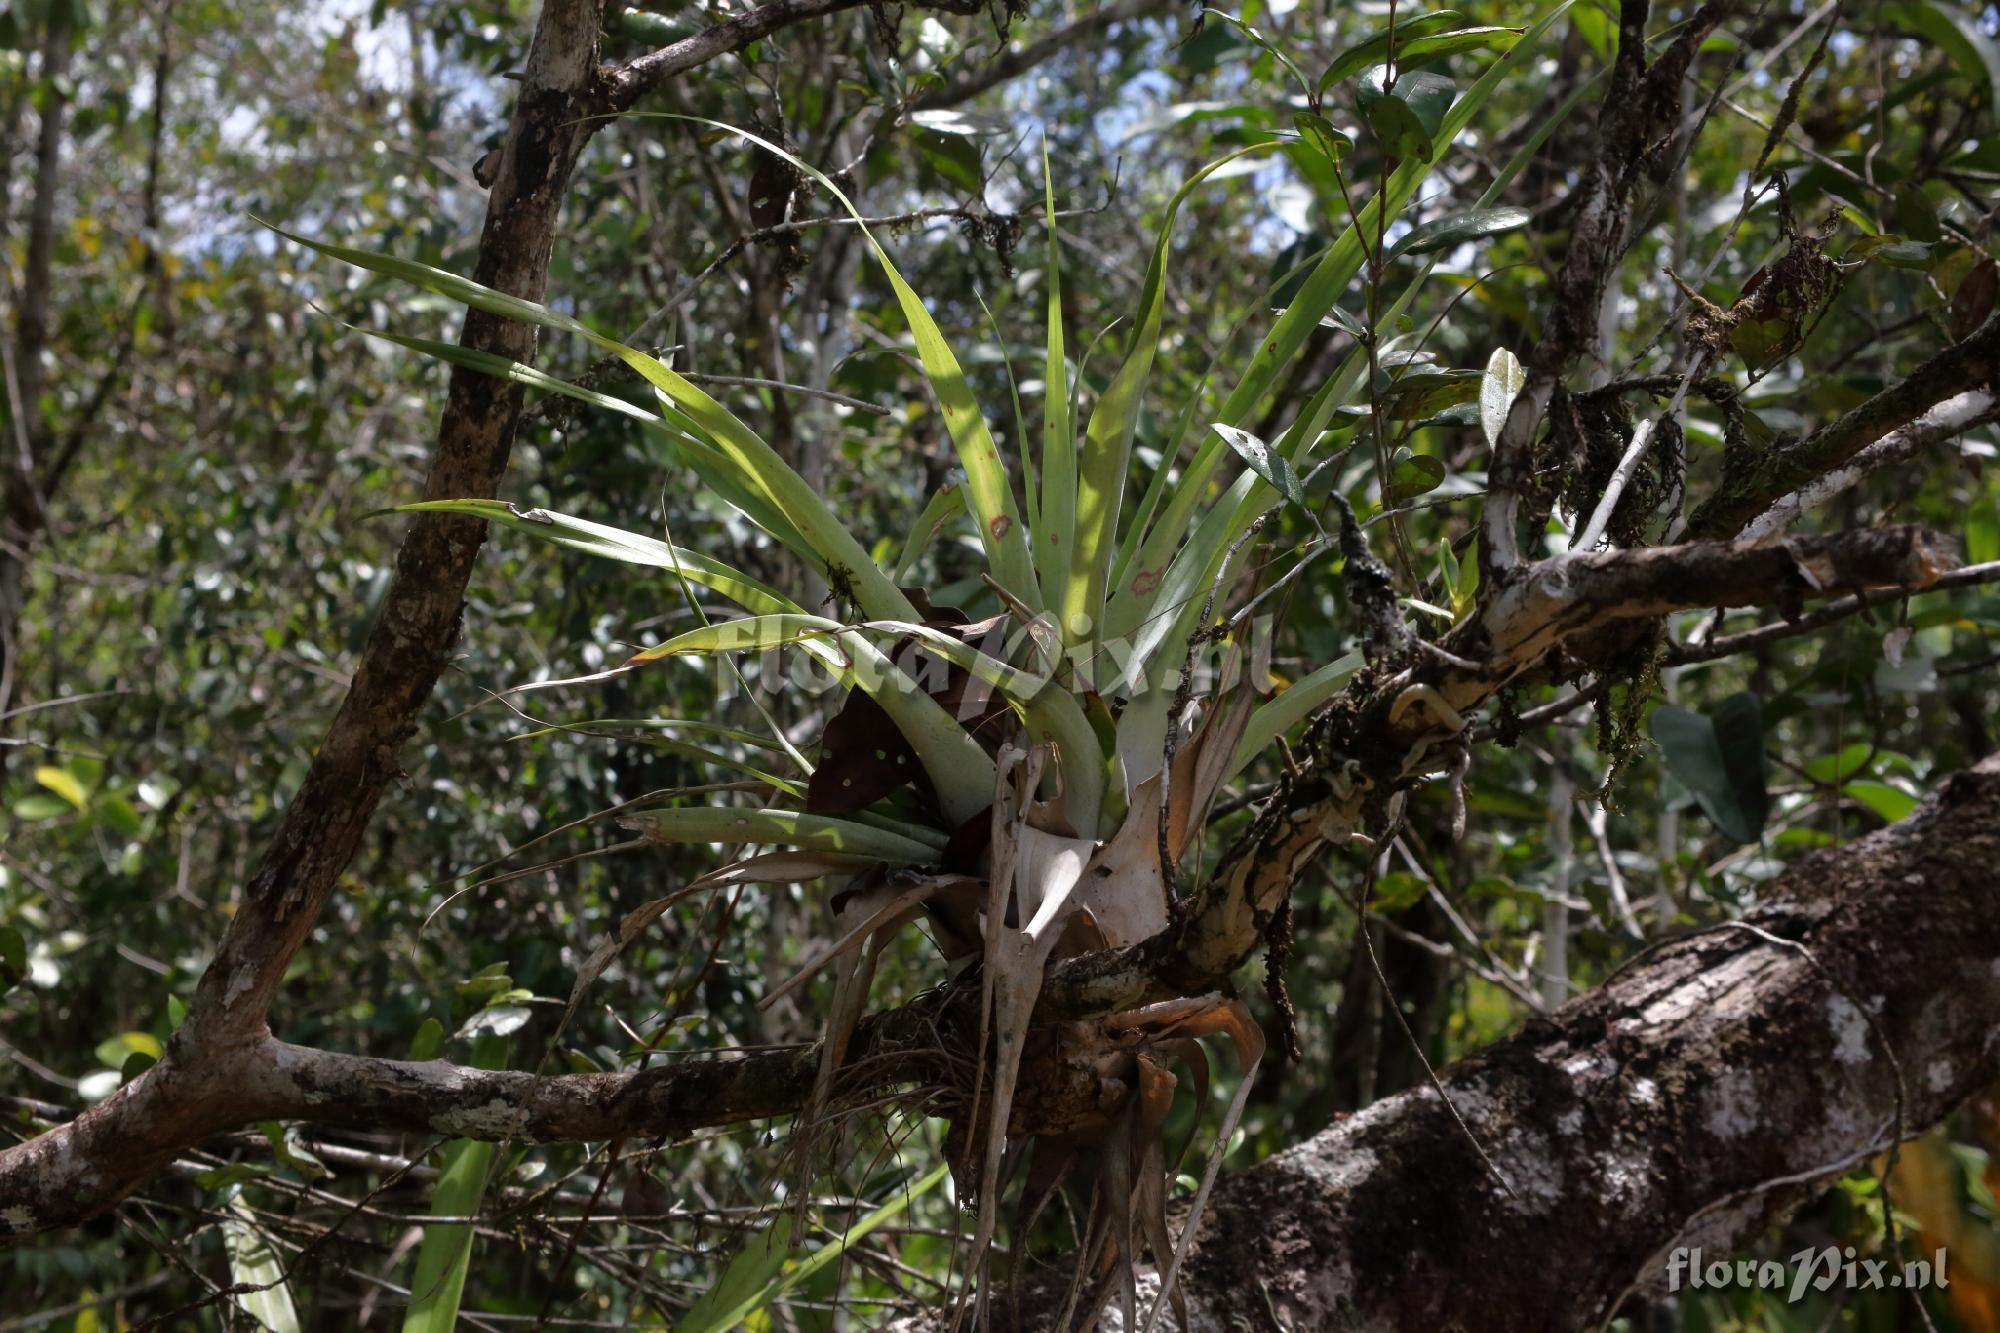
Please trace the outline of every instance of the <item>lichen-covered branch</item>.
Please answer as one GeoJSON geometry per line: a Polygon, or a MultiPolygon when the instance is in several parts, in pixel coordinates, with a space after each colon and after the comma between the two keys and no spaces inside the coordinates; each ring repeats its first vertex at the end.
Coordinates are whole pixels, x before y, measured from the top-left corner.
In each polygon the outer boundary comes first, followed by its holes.
{"type": "Polygon", "coordinates": [[[1635,206],[1649,178],[1657,184],[1682,158],[1681,86],[1706,37],[1735,10],[1734,0],[1714,0],[1687,17],[1674,41],[1649,65],[1645,55],[1650,6],[1647,0],[1623,0],[1619,7],[1619,41],[1592,153],[1572,196],[1573,218],[1569,243],[1550,304],[1548,325],[1525,359],[1528,376],[1495,443],[1489,494],[1484,507],[1481,554],[1488,582],[1519,560],[1518,528],[1522,502],[1532,490],[1533,449],[1544,414],[1567,373],[1596,346],[1599,311],[1629,244],[1635,206]]]}
{"type": "Polygon", "coordinates": [[[1733,535],[1773,505],[1854,461],[1863,451],[1896,433],[1916,426],[1941,405],[1971,391],[1991,388],[2000,373],[2000,316],[1994,316],[1966,339],[1931,356],[1910,375],[1798,441],[1773,448],[1758,458],[1746,475],[1728,479],[1722,489],[1696,509],[1689,519],[1688,536],[1713,538],[1733,535]]]}

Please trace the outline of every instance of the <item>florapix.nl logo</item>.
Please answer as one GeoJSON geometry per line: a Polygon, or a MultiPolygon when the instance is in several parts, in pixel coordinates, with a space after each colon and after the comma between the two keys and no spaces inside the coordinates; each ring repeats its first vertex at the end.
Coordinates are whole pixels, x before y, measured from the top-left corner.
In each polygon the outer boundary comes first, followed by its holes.
{"type": "Polygon", "coordinates": [[[1938,1247],[1930,1258],[1901,1262],[1861,1257],[1854,1247],[1827,1246],[1796,1251],[1788,1261],[1743,1259],[1706,1260],[1702,1248],[1677,1248],[1670,1253],[1666,1266],[1666,1287],[1669,1292],[1705,1289],[1746,1289],[1783,1290],[1789,1302],[1801,1301],[1808,1292],[1826,1292],[1838,1286],[1845,1290],[1945,1288],[1949,1286],[1946,1249],[1938,1247]]]}

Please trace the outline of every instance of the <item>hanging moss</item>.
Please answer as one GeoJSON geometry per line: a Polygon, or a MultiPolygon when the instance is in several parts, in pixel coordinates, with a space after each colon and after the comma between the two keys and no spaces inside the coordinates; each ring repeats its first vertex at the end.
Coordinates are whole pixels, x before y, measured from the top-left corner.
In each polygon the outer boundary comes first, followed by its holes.
{"type": "Polygon", "coordinates": [[[1615,808],[1613,788],[1622,769],[1638,751],[1645,735],[1644,724],[1649,705],[1659,685],[1659,676],[1667,642],[1665,622],[1651,622],[1633,636],[1626,647],[1598,665],[1598,678],[1602,688],[1595,705],[1597,728],[1596,746],[1606,766],[1603,784],[1593,795],[1609,809],[1615,808]]]}

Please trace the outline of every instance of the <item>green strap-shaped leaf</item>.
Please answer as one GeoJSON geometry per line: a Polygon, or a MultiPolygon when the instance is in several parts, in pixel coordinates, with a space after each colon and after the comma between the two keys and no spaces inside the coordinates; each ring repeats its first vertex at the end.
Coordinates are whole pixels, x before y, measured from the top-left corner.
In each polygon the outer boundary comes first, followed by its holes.
{"type": "MultiPolygon", "coordinates": [[[[989,684],[1020,710],[1033,742],[1054,744],[1060,755],[1065,812],[1081,836],[1097,836],[1108,770],[1103,746],[1075,696],[1051,683],[1049,674],[1024,671],[929,626],[911,623],[871,622],[862,628],[919,641],[925,648],[989,684]]],[[[1050,647],[1055,645],[1053,632],[1048,636],[1050,647]]]]}
{"type": "Polygon", "coordinates": [[[1061,290],[1060,251],[1046,136],[1043,145],[1047,248],[1047,296],[1040,518],[1032,534],[1038,578],[1047,598],[1057,604],[1059,627],[1065,644],[1080,642],[1088,630],[1079,635],[1062,614],[1059,591],[1066,587],[1076,558],[1077,455],[1071,417],[1061,290]]]}
{"type": "Polygon", "coordinates": [[[788,810],[698,806],[689,808],[640,812],[622,817],[622,824],[661,842],[692,844],[772,844],[859,855],[894,864],[931,864],[946,842],[942,834],[919,838],[914,827],[902,834],[858,822],[788,810]]]}
{"type": "Polygon", "coordinates": [[[757,652],[781,647],[828,643],[839,639],[847,628],[842,622],[798,611],[757,614],[733,620],[712,622],[684,632],[630,657],[631,664],[648,664],[678,655],[706,655],[721,652],[757,652]]]}
{"type": "Polygon", "coordinates": [[[1289,730],[1304,721],[1311,712],[1339,692],[1364,662],[1360,652],[1350,652],[1301,678],[1252,711],[1224,782],[1231,781],[1289,730]]]}
{"type": "Polygon", "coordinates": [[[775,1280],[791,1252],[790,1239],[792,1216],[788,1211],[777,1214],[768,1228],[751,1237],[731,1261],[714,1287],[705,1293],[674,1325],[675,1333],[722,1333],[739,1328],[773,1297],[775,1280]]]}
{"type": "MultiPolygon", "coordinates": [[[[1004,463],[959,362],[924,303],[911,288],[850,199],[828,176],[778,145],[742,129],[704,118],[661,113],[662,118],[689,121],[734,135],[789,163],[827,189],[860,227],[909,324],[924,372],[937,398],[968,481],[971,502],[993,577],[1027,606],[1043,609],[1027,542],[1004,463]]],[[[871,618],[916,618],[878,612],[863,605],[871,618]]]]}
{"type": "MultiPolygon", "coordinates": [[[[456,1327],[475,1237],[471,1223],[449,1223],[426,1226],[410,1285],[411,1296],[404,1324],[404,1333],[451,1333],[456,1327]]],[[[460,1138],[447,1144],[442,1169],[431,1194],[431,1217],[475,1217],[480,1210],[497,1144],[487,1141],[460,1138]]],[[[509,1045],[505,1037],[486,1035],[475,1044],[474,1066],[483,1069],[504,1069],[509,1045]]]]}
{"type": "Polygon", "coordinates": [[[900,585],[906,582],[917,561],[932,540],[951,519],[966,512],[966,492],[961,478],[955,478],[947,483],[930,498],[907,535],[892,577],[900,585]]]}
{"type": "Polygon", "coordinates": [[[797,1253],[790,1245],[790,1212],[779,1213],[768,1230],[752,1238],[726,1268],[723,1278],[675,1324],[675,1333],[721,1333],[744,1326],[752,1317],[844,1255],[870,1233],[901,1215],[915,1200],[937,1186],[947,1174],[947,1164],[941,1164],[897,1192],[847,1230],[799,1261],[787,1264],[797,1253]]]}
{"type": "Polygon", "coordinates": [[[447,342],[349,325],[365,335],[388,341],[447,362],[624,415],[664,442],[718,494],[805,561],[813,565],[822,557],[765,494],[746,488],[734,463],[693,433],[693,423],[661,397],[662,412],[653,412],[621,397],[585,388],[508,358],[447,342]]]}
{"type": "Polygon", "coordinates": [[[577,320],[530,301],[501,293],[455,274],[417,262],[320,241],[272,226],[274,233],[342,262],[404,281],[489,313],[575,334],[618,357],[648,381],[702,433],[709,437],[747,489],[771,502],[825,565],[829,581],[850,590],[866,615],[882,618],[915,617],[914,608],[825,504],[824,499],[749,427],[713,398],[651,356],[594,331],[577,320]]]}
{"type": "Polygon", "coordinates": [[[854,627],[830,619],[799,613],[776,613],[702,625],[633,656],[632,663],[643,664],[678,655],[755,651],[791,646],[809,653],[843,683],[863,690],[882,707],[917,754],[949,818],[960,823],[991,804],[994,776],[992,760],[973,738],[935,700],[854,627]]]}
{"type": "Polygon", "coordinates": [[[242,1290],[233,1295],[236,1304],[260,1326],[272,1333],[299,1333],[300,1326],[285,1274],[282,1258],[261,1230],[252,1211],[239,1193],[232,1198],[222,1224],[232,1279],[242,1290]]]}
{"type": "Polygon", "coordinates": [[[709,556],[622,529],[543,509],[522,510],[511,504],[495,500],[422,501],[395,507],[391,512],[451,512],[471,515],[570,549],[626,563],[674,571],[723,595],[749,611],[760,615],[799,611],[797,605],[778,591],[709,556]]]}
{"type": "MultiPolygon", "coordinates": [[[[1401,213],[1435,164],[1412,159],[1396,169],[1383,190],[1329,248],[1250,359],[1249,368],[1212,419],[1238,426],[1249,416],[1360,271],[1367,253],[1362,238],[1376,235],[1378,211],[1387,205],[1389,220],[1401,213]]],[[[1172,557],[1216,471],[1229,451],[1219,438],[1210,437],[1188,465],[1154,525],[1121,575],[1121,585],[1147,574],[1157,581],[1172,557]]],[[[1436,137],[1440,144],[1450,143],[1501,86],[1519,74],[1542,38],[1576,0],[1562,0],[1524,34],[1520,42],[1499,57],[1448,111],[1436,137]]]]}
{"type": "Polygon", "coordinates": [[[1087,624],[1093,642],[1101,642],[1107,584],[1116,548],[1119,511],[1129,480],[1131,445],[1144,391],[1156,354],[1164,314],[1166,279],[1173,228],[1179,209],[1195,188],[1219,168],[1244,156],[1281,146],[1277,140],[1242,148],[1202,167],[1179,189],[1167,207],[1142,286],[1138,318],[1129,354],[1092,412],[1079,465],[1074,558],[1059,602],[1059,621],[1068,629],[1087,624]]]}

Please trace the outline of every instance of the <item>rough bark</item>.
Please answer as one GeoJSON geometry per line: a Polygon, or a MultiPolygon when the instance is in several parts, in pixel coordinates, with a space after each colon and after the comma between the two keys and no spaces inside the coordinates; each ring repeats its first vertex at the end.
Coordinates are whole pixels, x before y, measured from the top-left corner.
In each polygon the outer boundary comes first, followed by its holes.
{"type": "MultiPolygon", "coordinates": [[[[1789,868],[1742,923],[1706,929],[1644,955],[1599,989],[1443,1073],[1445,1092],[1508,1186],[1501,1188],[1435,1090],[1427,1085],[1376,1104],[1218,1188],[1187,1275],[1193,1328],[1219,1331],[1248,1306],[1251,1327],[1314,1330],[1528,1331],[1592,1327],[1609,1317],[1634,1287],[1662,1282],[1665,1251],[1681,1243],[1725,1254],[1826,1181],[1931,1124],[2000,1072],[2000,832],[2000,755],[1949,779],[1907,821],[1789,868]]],[[[1024,1327],[1048,1328],[1049,1291],[1023,1297],[1024,1327]]]]}
{"type": "MultiPolygon", "coordinates": [[[[487,528],[483,522],[457,515],[427,514],[415,518],[398,551],[395,574],[349,690],[272,845],[266,852],[192,1007],[189,1025],[205,1039],[245,1039],[258,1034],[284,972],[355,850],[374,808],[400,772],[399,751],[412,734],[457,634],[463,596],[487,528]]],[[[544,296],[558,213],[572,168],[589,132],[603,0],[547,0],[539,23],[487,211],[474,278],[489,288],[535,301],[544,296]]],[[[453,372],[424,499],[491,497],[504,473],[522,407],[521,386],[461,368],[453,372]]],[[[535,355],[534,329],[475,309],[465,319],[460,344],[528,364],[535,355]]]]}

